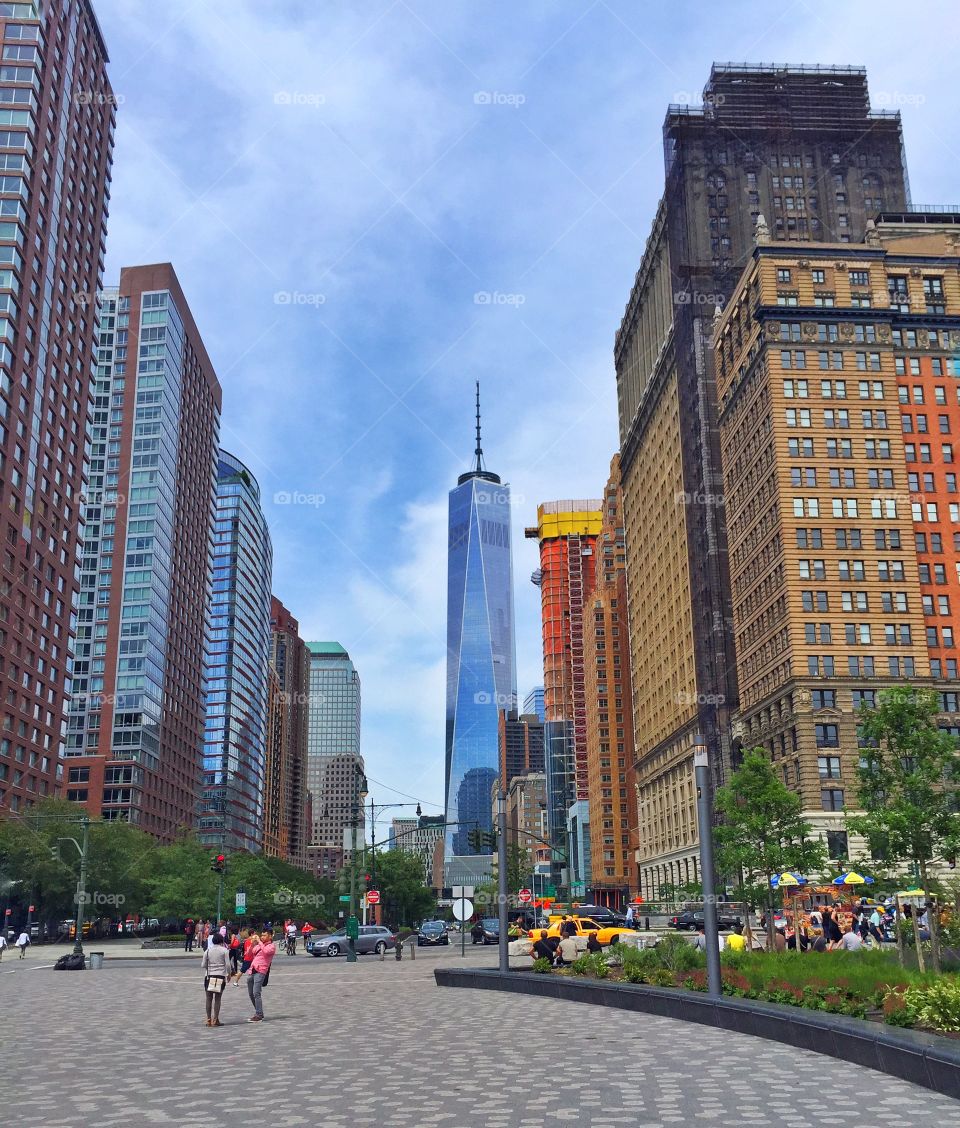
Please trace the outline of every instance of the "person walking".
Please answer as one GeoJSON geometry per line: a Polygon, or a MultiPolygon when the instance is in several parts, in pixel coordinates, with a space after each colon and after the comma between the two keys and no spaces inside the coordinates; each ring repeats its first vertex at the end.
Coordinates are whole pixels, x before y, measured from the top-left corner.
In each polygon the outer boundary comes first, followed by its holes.
{"type": "Polygon", "coordinates": [[[200,937],[201,949],[206,950],[209,946],[209,941],[211,930],[211,925],[209,920],[204,920],[201,926],[200,937]]]}
{"type": "Polygon", "coordinates": [[[262,989],[268,979],[270,968],[276,952],[272,931],[265,928],[254,942],[251,949],[251,964],[248,973],[248,991],[251,1003],[254,1007],[254,1015],[247,1021],[260,1023],[264,1018],[262,999],[262,989]]]}
{"type": "Polygon", "coordinates": [[[231,976],[239,974],[240,959],[242,954],[242,942],[236,929],[232,930],[227,944],[230,962],[231,976]]]}
{"type": "Polygon", "coordinates": [[[0,962],[2,962],[3,953],[6,949],[8,945],[6,937],[4,933],[0,931],[0,962]]]}
{"type": "Polygon", "coordinates": [[[31,943],[29,935],[25,928],[19,935],[15,945],[19,948],[19,958],[21,959],[25,958],[25,952],[27,947],[31,943]]]}
{"type": "Polygon", "coordinates": [[[239,986],[241,978],[249,971],[252,960],[252,951],[256,938],[255,933],[250,929],[244,929],[241,934],[241,958],[240,968],[235,981],[236,986],[239,986]]]}
{"type": "Polygon", "coordinates": [[[196,925],[193,919],[189,918],[184,926],[185,948],[185,952],[193,952],[194,939],[196,931],[196,925]]]}
{"type": "Polygon", "coordinates": [[[230,976],[229,953],[222,937],[218,933],[213,936],[211,945],[203,952],[201,965],[204,972],[204,984],[206,999],[206,1025],[209,1027],[222,1025],[219,1018],[223,992],[230,976]]]}

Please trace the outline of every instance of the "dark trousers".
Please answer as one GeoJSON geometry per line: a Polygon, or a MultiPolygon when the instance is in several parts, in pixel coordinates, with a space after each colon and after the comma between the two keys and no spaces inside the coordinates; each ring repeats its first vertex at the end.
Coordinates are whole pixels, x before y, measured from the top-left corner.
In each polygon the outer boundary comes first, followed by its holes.
{"type": "Polygon", "coordinates": [[[185,936],[185,952],[191,952],[193,949],[194,938],[192,934],[185,936]]]}
{"type": "Polygon", "coordinates": [[[248,993],[256,1015],[262,1018],[263,1014],[262,998],[261,993],[265,974],[251,971],[248,976],[248,993]]]}
{"type": "Polygon", "coordinates": [[[206,1016],[208,1020],[219,1021],[219,1017],[223,992],[213,992],[209,990],[205,992],[206,1000],[206,1016]]]}

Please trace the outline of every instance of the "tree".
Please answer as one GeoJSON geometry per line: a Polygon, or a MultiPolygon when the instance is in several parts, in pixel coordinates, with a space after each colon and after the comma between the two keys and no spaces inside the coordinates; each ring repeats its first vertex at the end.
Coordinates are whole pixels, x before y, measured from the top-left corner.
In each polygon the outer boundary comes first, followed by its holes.
{"type": "Polygon", "coordinates": [[[716,828],[717,866],[722,873],[743,873],[742,885],[761,885],[767,907],[769,947],[773,946],[774,891],[769,878],[785,871],[810,872],[819,869],[825,862],[825,848],[821,840],[811,838],[811,827],[801,816],[802,800],[800,795],[786,787],[776,774],[766,752],[759,747],[746,752],[741,766],[731,777],[730,782],[716,792],[715,805],[724,822],[716,828]]]}
{"type": "Polygon", "coordinates": [[[437,903],[434,891],[425,885],[423,859],[417,854],[397,849],[391,849],[377,855],[376,880],[381,896],[383,919],[397,922],[397,926],[417,924],[425,917],[435,912],[437,903]]]}
{"type": "MultiPolygon", "coordinates": [[[[858,771],[858,805],[867,813],[848,818],[848,827],[865,837],[874,856],[910,862],[925,891],[930,887],[929,865],[937,855],[955,860],[960,849],[960,764],[956,739],[938,728],[939,702],[934,690],[905,687],[880,691],[875,708],[863,706],[860,712],[861,762],[858,771]]],[[[931,912],[931,954],[935,971],[940,969],[936,914],[931,912]]]]}

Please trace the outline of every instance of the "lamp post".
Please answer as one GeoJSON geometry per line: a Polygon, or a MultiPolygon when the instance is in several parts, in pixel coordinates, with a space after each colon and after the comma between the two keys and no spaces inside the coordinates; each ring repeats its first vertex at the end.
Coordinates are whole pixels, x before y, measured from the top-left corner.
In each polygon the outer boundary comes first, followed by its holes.
{"type": "Polygon", "coordinates": [[[57,842],[64,841],[69,841],[75,846],[80,856],[80,868],[77,885],[76,900],[77,904],[76,919],[76,933],[74,949],[74,954],[83,955],[82,932],[85,912],[86,894],[85,888],[88,846],[89,825],[90,821],[88,817],[84,816],[80,819],[82,830],[82,846],[72,837],[58,838],[57,842]]]}
{"type": "Polygon", "coordinates": [[[356,935],[358,925],[356,901],[356,854],[357,842],[356,837],[360,816],[360,812],[367,796],[367,785],[365,775],[358,764],[356,768],[356,789],[353,806],[351,821],[350,896],[350,914],[347,924],[348,938],[347,963],[357,962],[356,935]]]}
{"type": "Polygon", "coordinates": [[[501,786],[497,798],[498,838],[498,914],[499,925],[498,932],[499,968],[501,973],[509,972],[508,929],[508,910],[506,815],[506,794],[501,786]]]}
{"type": "Polygon", "coordinates": [[[703,887],[705,936],[708,979],[708,995],[718,998],[722,993],[713,850],[712,795],[707,744],[699,732],[694,739],[694,765],[697,794],[701,878],[703,887]]]}

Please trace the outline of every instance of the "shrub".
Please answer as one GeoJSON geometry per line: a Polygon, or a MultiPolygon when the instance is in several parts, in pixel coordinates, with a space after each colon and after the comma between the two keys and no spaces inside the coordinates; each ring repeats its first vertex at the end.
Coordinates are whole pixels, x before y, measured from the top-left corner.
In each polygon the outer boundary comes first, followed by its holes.
{"type": "Polygon", "coordinates": [[[574,975],[581,976],[585,976],[593,970],[593,963],[589,955],[583,954],[571,963],[571,969],[574,975]]]}
{"type": "Polygon", "coordinates": [[[676,986],[676,978],[674,973],[664,968],[660,968],[649,972],[646,977],[646,981],[651,985],[662,987],[672,987],[676,986]]]}
{"type": "Polygon", "coordinates": [[[539,957],[533,961],[532,970],[537,973],[549,973],[552,969],[552,963],[547,957],[539,957]]]}
{"type": "Polygon", "coordinates": [[[690,970],[702,964],[702,954],[689,943],[685,938],[678,934],[669,934],[662,937],[655,949],[657,960],[661,967],[673,972],[690,970]]]}
{"type": "Polygon", "coordinates": [[[960,981],[951,977],[943,977],[927,984],[908,988],[904,994],[904,1005],[915,1014],[915,1024],[939,1031],[950,1032],[960,1031],[960,981]]]}

